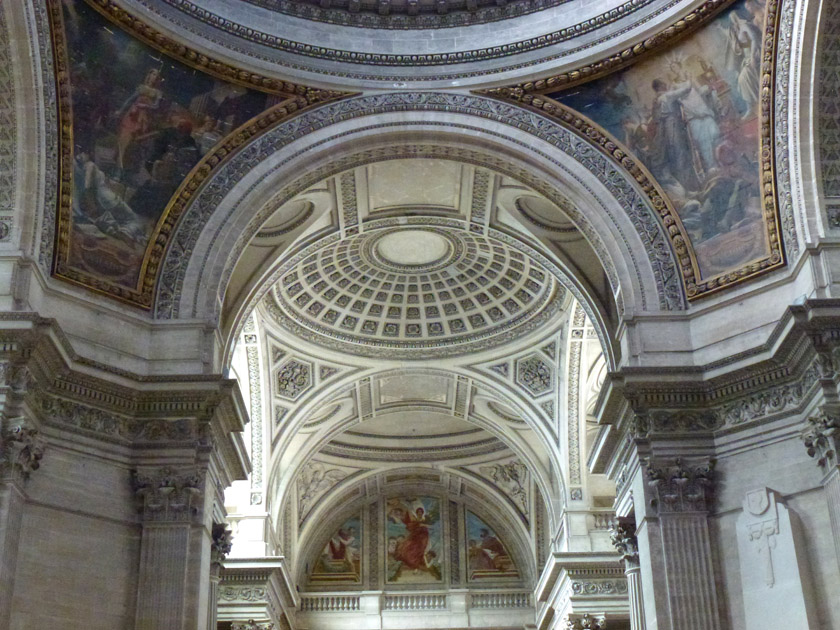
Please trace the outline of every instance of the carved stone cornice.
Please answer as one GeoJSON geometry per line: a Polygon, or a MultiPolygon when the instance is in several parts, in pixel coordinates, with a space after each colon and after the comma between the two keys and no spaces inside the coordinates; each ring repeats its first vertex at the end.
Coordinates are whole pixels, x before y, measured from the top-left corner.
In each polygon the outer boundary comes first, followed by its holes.
{"type": "Polygon", "coordinates": [[[611,529],[610,531],[612,543],[620,554],[625,562],[626,569],[639,568],[639,555],[637,538],[635,534],[636,530],[635,524],[628,519],[619,519],[611,529]]]}
{"type": "Polygon", "coordinates": [[[715,459],[707,459],[691,463],[677,457],[672,464],[655,462],[649,458],[646,462],[646,483],[650,491],[650,504],[659,514],[687,512],[705,512],[710,509],[713,498],[715,459]]]}
{"type": "Polygon", "coordinates": [[[800,436],[807,450],[809,456],[815,459],[817,464],[824,473],[828,473],[838,465],[838,448],[840,448],[840,416],[823,413],[817,416],[813,416],[806,419],[805,424],[800,436]]]}
{"type": "Polygon", "coordinates": [[[36,429],[26,426],[22,419],[4,420],[0,419],[0,479],[12,477],[27,479],[31,473],[39,468],[44,452],[44,443],[36,429]]]}
{"type": "Polygon", "coordinates": [[[134,472],[132,481],[142,519],[145,522],[188,523],[199,523],[203,514],[204,472],[200,467],[188,467],[180,469],[165,467],[134,472]]]}
{"type": "Polygon", "coordinates": [[[619,471],[630,444],[642,441],[709,438],[804,413],[821,396],[828,401],[837,398],[840,381],[840,328],[837,323],[840,312],[840,300],[808,300],[805,304],[791,305],[766,341],[750,350],[702,366],[660,367],[626,367],[607,376],[595,414],[601,425],[612,425],[611,431],[604,430],[590,459],[593,472],[605,472],[608,465],[619,471]],[[619,461],[608,464],[612,457],[618,457],[619,461]]]}

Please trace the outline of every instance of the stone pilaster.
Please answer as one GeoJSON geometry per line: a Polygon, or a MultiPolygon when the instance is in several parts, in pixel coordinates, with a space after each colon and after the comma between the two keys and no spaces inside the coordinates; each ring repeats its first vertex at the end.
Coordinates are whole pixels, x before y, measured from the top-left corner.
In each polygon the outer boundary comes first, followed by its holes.
{"type": "Polygon", "coordinates": [[[136,622],[136,630],[207,630],[208,624],[211,537],[204,524],[208,472],[205,466],[147,468],[134,473],[134,487],[140,506],[142,528],[136,622]]]}
{"type": "Polygon", "coordinates": [[[0,628],[8,628],[16,569],[22,517],[26,501],[25,483],[30,474],[39,468],[43,453],[43,444],[37,430],[27,426],[21,418],[10,420],[0,417],[0,568],[0,628]]]}
{"type": "Polygon", "coordinates": [[[635,524],[628,519],[619,519],[611,530],[611,537],[613,544],[621,555],[625,566],[625,574],[627,578],[628,596],[630,607],[630,614],[631,630],[645,630],[645,618],[640,569],[638,543],[635,533],[636,529],[635,524]]]}
{"type": "Polygon", "coordinates": [[[636,485],[637,495],[645,497],[645,507],[640,518],[637,510],[637,535],[646,620],[655,620],[652,630],[715,630],[720,627],[719,612],[711,548],[708,514],[712,497],[714,462],[710,460],[648,459],[640,470],[636,485]]]}
{"type": "Polygon", "coordinates": [[[223,561],[232,549],[232,532],[225,523],[213,523],[212,530],[211,557],[210,582],[210,596],[208,604],[208,628],[212,630],[217,627],[219,588],[223,566],[223,561]]]}
{"type": "Polygon", "coordinates": [[[805,422],[801,437],[809,455],[814,458],[823,474],[822,483],[829,513],[838,564],[840,564],[840,458],[837,453],[840,448],[840,415],[822,413],[817,416],[809,417],[805,422]]]}

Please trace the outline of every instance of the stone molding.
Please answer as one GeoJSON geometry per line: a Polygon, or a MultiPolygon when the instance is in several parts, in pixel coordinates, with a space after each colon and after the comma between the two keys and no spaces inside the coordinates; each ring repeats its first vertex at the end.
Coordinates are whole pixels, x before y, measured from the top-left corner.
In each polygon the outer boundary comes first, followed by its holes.
{"type": "Polygon", "coordinates": [[[645,464],[646,482],[651,494],[649,503],[659,514],[687,512],[705,512],[709,510],[714,496],[715,469],[715,459],[707,459],[690,463],[680,458],[674,459],[672,464],[648,458],[645,464]]]}
{"type": "Polygon", "coordinates": [[[151,522],[168,523],[190,523],[199,524],[203,516],[204,472],[201,467],[190,467],[178,469],[171,467],[163,467],[155,469],[134,471],[132,477],[133,489],[137,497],[142,520],[147,523],[151,522]]]}

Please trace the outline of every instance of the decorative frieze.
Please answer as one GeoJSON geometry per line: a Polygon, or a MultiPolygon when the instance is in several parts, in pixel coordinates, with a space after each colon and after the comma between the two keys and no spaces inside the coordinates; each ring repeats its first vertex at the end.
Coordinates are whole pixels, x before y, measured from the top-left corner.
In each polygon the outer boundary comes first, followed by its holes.
{"type": "Polygon", "coordinates": [[[252,586],[223,586],[219,591],[219,600],[233,603],[238,602],[242,603],[267,602],[267,591],[265,587],[252,586]]]}
{"type": "Polygon", "coordinates": [[[707,459],[700,463],[690,465],[681,458],[675,458],[673,465],[658,465],[648,458],[646,462],[647,485],[651,492],[650,504],[660,513],[675,512],[687,512],[708,511],[713,495],[713,484],[715,460],[707,459]]]}
{"type": "Polygon", "coordinates": [[[133,482],[135,493],[140,503],[140,509],[144,522],[187,522],[200,519],[202,512],[202,499],[204,484],[203,475],[199,469],[188,469],[180,470],[167,467],[155,470],[134,472],[133,482]]]}
{"type": "Polygon", "coordinates": [[[275,630],[275,624],[271,622],[257,623],[252,619],[245,622],[234,622],[231,626],[231,630],[275,630]]]}
{"type": "Polygon", "coordinates": [[[819,467],[826,473],[830,471],[832,467],[838,464],[837,450],[840,445],[840,417],[834,415],[823,414],[807,418],[800,436],[807,450],[809,456],[815,459],[819,467]]]}
{"type": "Polygon", "coordinates": [[[612,595],[619,594],[626,594],[628,590],[626,580],[621,579],[615,580],[601,580],[579,581],[572,582],[571,587],[573,594],[579,596],[612,595]]]}

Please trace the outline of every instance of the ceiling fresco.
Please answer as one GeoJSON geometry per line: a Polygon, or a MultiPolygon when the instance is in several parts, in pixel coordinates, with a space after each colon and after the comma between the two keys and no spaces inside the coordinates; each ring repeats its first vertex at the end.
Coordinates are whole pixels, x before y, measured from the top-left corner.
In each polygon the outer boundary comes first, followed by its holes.
{"type": "MultiPolygon", "coordinates": [[[[52,274],[144,309],[153,309],[155,289],[170,236],[196,193],[230,157],[258,136],[305,109],[351,94],[310,88],[240,70],[170,40],[107,0],[48,0],[61,116],[60,189],[52,274]]],[[[485,93],[539,110],[580,133],[634,176],[663,222],[680,265],[687,298],[699,298],[785,264],[775,185],[771,99],[773,78],[777,0],[711,1],[701,4],[690,16],[640,46],[638,63],[623,68],[638,55],[635,50],[618,61],[604,60],[583,69],[485,93]]],[[[433,228],[412,231],[442,251],[436,260],[392,264],[370,234],[345,234],[369,250],[371,261],[388,270],[369,273],[352,265],[331,273],[357,273],[369,278],[364,287],[350,277],[336,282],[359,287],[359,296],[342,294],[344,286],[332,287],[328,277],[313,278],[312,285],[331,285],[317,295],[304,286],[294,297],[278,284],[277,307],[296,326],[326,332],[331,339],[394,338],[407,347],[429,339],[488,332],[501,321],[545,303],[546,292],[516,285],[509,296],[502,285],[458,258],[464,236],[443,235],[433,244],[433,228]],[[483,278],[504,296],[489,295],[482,284],[447,302],[441,292],[391,293],[377,306],[379,272],[394,275],[393,285],[409,286],[411,273],[445,283],[454,280],[418,272],[441,263],[437,275],[447,272],[444,257],[471,284],[483,278]]],[[[443,211],[460,205],[458,172],[440,173],[440,189],[420,190],[421,206],[443,211]]],[[[370,190],[371,200],[381,198],[381,210],[371,201],[371,213],[410,206],[399,188],[370,190]]],[[[304,206],[293,222],[295,228],[312,217],[312,206],[304,206]]]]}
{"type": "MultiPolygon", "coordinates": [[[[72,0],[60,3],[50,0],[49,6],[59,88],[59,112],[62,118],[60,202],[54,268],[55,275],[143,307],[149,307],[158,261],[177,213],[172,200],[185,180],[201,181],[236,147],[271,124],[312,103],[331,98],[331,94],[242,72],[197,54],[144,28],[140,34],[154,41],[150,46],[105,18],[98,4],[72,0]]],[[[124,14],[112,14],[129,28],[138,24],[124,14]]],[[[182,198],[191,191],[181,190],[182,198]]]]}
{"type": "Polygon", "coordinates": [[[681,257],[683,276],[689,299],[700,297],[785,264],[774,178],[772,99],[773,64],[777,13],[776,0],[738,0],[702,28],[659,55],[646,58],[628,68],[590,82],[559,90],[550,86],[562,84],[560,77],[493,93],[520,101],[586,130],[603,150],[638,172],[637,178],[647,189],[669,227],[674,248],[681,257]]]}

